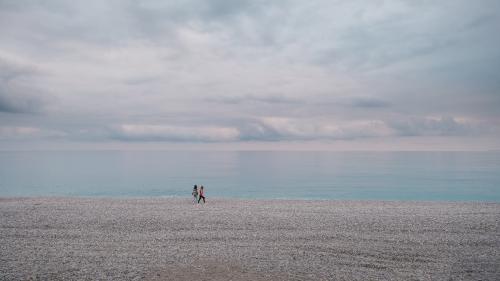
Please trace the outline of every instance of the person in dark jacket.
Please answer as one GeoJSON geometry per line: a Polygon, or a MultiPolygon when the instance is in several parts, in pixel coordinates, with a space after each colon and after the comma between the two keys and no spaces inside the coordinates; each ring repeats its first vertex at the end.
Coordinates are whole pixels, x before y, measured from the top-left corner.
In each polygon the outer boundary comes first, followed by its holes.
{"type": "Polygon", "coordinates": [[[194,185],[192,193],[193,197],[193,203],[197,203],[198,197],[198,190],[197,185],[194,185]]]}

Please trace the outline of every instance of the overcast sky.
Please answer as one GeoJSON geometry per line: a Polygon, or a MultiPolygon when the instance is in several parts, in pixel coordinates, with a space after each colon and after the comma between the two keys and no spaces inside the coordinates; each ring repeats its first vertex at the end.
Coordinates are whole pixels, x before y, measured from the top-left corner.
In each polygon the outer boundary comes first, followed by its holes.
{"type": "Polygon", "coordinates": [[[21,149],[126,148],[275,149],[417,150],[500,149],[500,1],[441,0],[374,1],[247,1],[225,0],[195,1],[44,1],[0,0],[0,150],[21,149]]]}

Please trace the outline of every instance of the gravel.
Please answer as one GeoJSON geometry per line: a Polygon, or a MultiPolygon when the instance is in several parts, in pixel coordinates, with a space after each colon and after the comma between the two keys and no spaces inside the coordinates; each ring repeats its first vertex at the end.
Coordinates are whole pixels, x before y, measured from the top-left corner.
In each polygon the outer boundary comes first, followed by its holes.
{"type": "Polygon", "coordinates": [[[208,198],[207,204],[193,204],[190,198],[140,198],[128,199],[106,198],[0,198],[0,280],[297,280],[500,280],[500,203],[353,201],[255,200],[218,199],[208,198]]]}

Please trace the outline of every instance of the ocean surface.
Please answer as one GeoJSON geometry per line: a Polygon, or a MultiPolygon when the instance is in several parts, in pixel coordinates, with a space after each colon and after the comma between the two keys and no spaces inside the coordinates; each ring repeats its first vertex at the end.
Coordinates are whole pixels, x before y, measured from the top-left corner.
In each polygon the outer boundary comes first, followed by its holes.
{"type": "Polygon", "coordinates": [[[146,151],[67,151],[61,152],[48,151],[0,152],[0,197],[21,196],[86,196],[141,197],[159,196],[189,197],[194,184],[205,185],[208,200],[212,197],[248,198],[389,200],[500,201],[500,152],[250,152],[146,151]]]}

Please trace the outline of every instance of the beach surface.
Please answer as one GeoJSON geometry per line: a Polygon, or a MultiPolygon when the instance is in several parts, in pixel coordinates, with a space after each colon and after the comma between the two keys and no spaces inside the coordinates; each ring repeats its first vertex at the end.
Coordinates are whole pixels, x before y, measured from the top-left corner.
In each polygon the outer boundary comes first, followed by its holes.
{"type": "Polygon", "coordinates": [[[205,205],[194,205],[189,198],[152,198],[130,199],[92,198],[0,198],[0,280],[262,280],[500,280],[500,203],[346,201],[264,200],[209,199],[205,205]]]}

